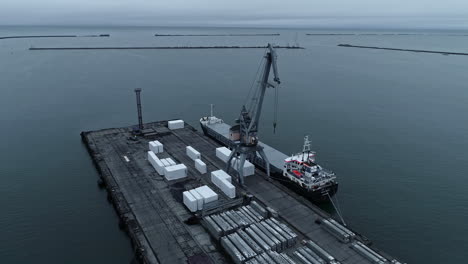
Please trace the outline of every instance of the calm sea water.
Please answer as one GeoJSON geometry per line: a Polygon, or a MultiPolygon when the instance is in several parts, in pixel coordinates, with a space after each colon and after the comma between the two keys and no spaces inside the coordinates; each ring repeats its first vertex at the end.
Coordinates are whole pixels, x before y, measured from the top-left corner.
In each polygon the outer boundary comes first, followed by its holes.
{"type": "MultiPolygon", "coordinates": [[[[229,122],[235,118],[245,98],[262,56],[263,50],[182,50],[28,51],[29,47],[212,45],[263,45],[268,42],[284,45],[298,42],[306,50],[278,50],[278,65],[282,81],[277,133],[272,132],[273,94],[267,94],[261,129],[262,140],[287,153],[301,150],[303,136],[309,134],[320,164],[337,172],[340,181],[339,202],[347,223],[374,241],[375,245],[409,263],[465,263],[467,258],[468,232],[468,154],[468,57],[342,48],[335,46],[340,43],[393,47],[468,52],[468,36],[305,36],[305,34],[324,31],[297,29],[231,29],[96,27],[0,27],[0,36],[42,34],[111,34],[110,38],[11,39],[0,41],[0,142],[1,146],[0,223],[0,258],[2,263],[129,263],[133,257],[129,241],[118,228],[116,214],[106,200],[106,193],[96,187],[97,173],[80,140],[80,131],[135,124],[136,117],[133,88],[142,87],[144,121],[181,118],[198,127],[198,118],[208,113],[210,103],[216,104],[214,113],[229,122]],[[282,33],[272,37],[195,37],[155,38],[153,34],[250,33],[282,33]]],[[[429,32],[441,34],[454,32],[429,32]]]]}

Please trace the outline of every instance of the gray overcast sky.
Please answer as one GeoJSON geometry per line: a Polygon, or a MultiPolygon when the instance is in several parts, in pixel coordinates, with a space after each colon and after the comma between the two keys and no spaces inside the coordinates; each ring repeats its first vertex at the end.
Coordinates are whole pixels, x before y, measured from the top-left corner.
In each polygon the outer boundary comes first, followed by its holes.
{"type": "Polygon", "coordinates": [[[29,24],[73,24],[160,25],[217,25],[300,26],[372,26],[401,27],[468,28],[468,0],[335,0],[271,0],[267,1],[253,0],[199,0],[195,1],[187,0],[0,0],[0,25],[29,24]]]}

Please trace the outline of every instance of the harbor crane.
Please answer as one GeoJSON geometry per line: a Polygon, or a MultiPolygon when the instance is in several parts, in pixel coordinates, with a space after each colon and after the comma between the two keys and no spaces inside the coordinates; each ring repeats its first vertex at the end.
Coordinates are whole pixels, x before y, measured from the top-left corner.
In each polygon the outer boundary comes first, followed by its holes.
{"type": "MultiPolygon", "coordinates": [[[[265,164],[267,175],[270,176],[270,164],[262,146],[257,143],[259,143],[258,136],[259,123],[265,94],[267,88],[272,88],[278,90],[277,86],[269,82],[270,69],[273,68],[273,80],[278,86],[280,82],[277,66],[277,55],[272,45],[268,44],[266,53],[264,59],[264,66],[261,78],[252,98],[250,107],[246,108],[245,103],[242,107],[239,118],[236,120],[236,124],[230,128],[230,139],[234,142],[233,149],[229,157],[227,164],[226,171],[229,172],[231,166],[236,166],[239,176],[239,182],[242,186],[244,183],[244,175],[243,170],[246,159],[255,158],[256,154],[259,154],[265,164]]],[[[275,101],[275,108],[277,105],[277,95],[275,101]]],[[[273,125],[276,129],[276,119],[273,125]]],[[[275,110],[275,120],[276,118],[276,108],[275,110]]]]}

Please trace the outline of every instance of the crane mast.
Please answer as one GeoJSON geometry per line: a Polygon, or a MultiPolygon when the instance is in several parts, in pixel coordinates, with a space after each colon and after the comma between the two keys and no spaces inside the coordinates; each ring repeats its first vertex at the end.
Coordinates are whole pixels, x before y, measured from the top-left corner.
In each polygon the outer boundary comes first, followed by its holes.
{"type": "Polygon", "coordinates": [[[268,176],[270,176],[269,162],[267,157],[264,152],[262,147],[258,145],[259,140],[257,135],[260,117],[265,94],[267,88],[277,88],[272,84],[268,82],[271,69],[273,67],[274,82],[280,85],[276,59],[276,53],[271,44],[268,44],[267,51],[265,57],[265,64],[260,83],[258,87],[258,97],[253,101],[252,112],[248,111],[245,106],[242,106],[241,112],[238,120],[236,120],[237,125],[230,128],[230,138],[235,142],[233,151],[232,151],[228,161],[226,170],[229,172],[231,165],[236,166],[239,174],[239,180],[240,184],[244,184],[243,168],[246,159],[251,158],[258,153],[263,159],[268,176]],[[234,161],[235,160],[234,164],[230,164],[234,161]]]}

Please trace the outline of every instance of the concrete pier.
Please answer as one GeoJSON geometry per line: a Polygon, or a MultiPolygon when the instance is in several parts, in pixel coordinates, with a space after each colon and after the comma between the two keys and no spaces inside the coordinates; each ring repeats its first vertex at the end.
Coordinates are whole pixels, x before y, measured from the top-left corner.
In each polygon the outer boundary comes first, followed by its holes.
{"type": "MultiPolygon", "coordinates": [[[[296,245],[282,250],[281,253],[294,259],[301,254],[297,252],[308,245],[318,245],[341,263],[351,264],[374,263],[363,254],[354,249],[350,243],[344,243],[321,226],[321,221],[330,217],[327,213],[275,181],[268,178],[263,171],[256,169],[255,175],[247,177],[245,187],[238,186],[233,175],[233,183],[236,188],[237,197],[233,200],[224,195],[210,180],[210,173],[200,174],[196,168],[194,162],[186,153],[186,147],[191,146],[201,153],[201,158],[206,165],[208,172],[225,168],[225,163],[216,157],[215,149],[221,145],[202,134],[187,123],[182,129],[169,130],[165,121],[144,124],[143,136],[132,137],[131,132],[133,127],[113,128],[81,133],[82,139],[100,175],[102,181],[108,193],[108,197],[119,216],[121,228],[125,229],[131,239],[137,258],[143,263],[231,263],[233,260],[217,239],[199,222],[210,214],[220,213],[249,204],[253,200],[264,208],[280,222],[297,234],[300,242],[296,245]],[[164,152],[156,155],[161,158],[170,158],[179,163],[185,164],[188,169],[188,177],[170,182],[158,175],[147,159],[148,143],[156,139],[164,145],[164,152]],[[182,203],[182,192],[202,185],[207,185],[219,194],[219,200],[216,206],[192,214],[182,203]]],[[[362,243],[363,246],[355,247],[361,249],[370,245],[370,241],[353,230],[356,235],[353,241],[362,243]]],[[[373,247],[372,250],[390,262],[395,259],[373,247]]]]}

